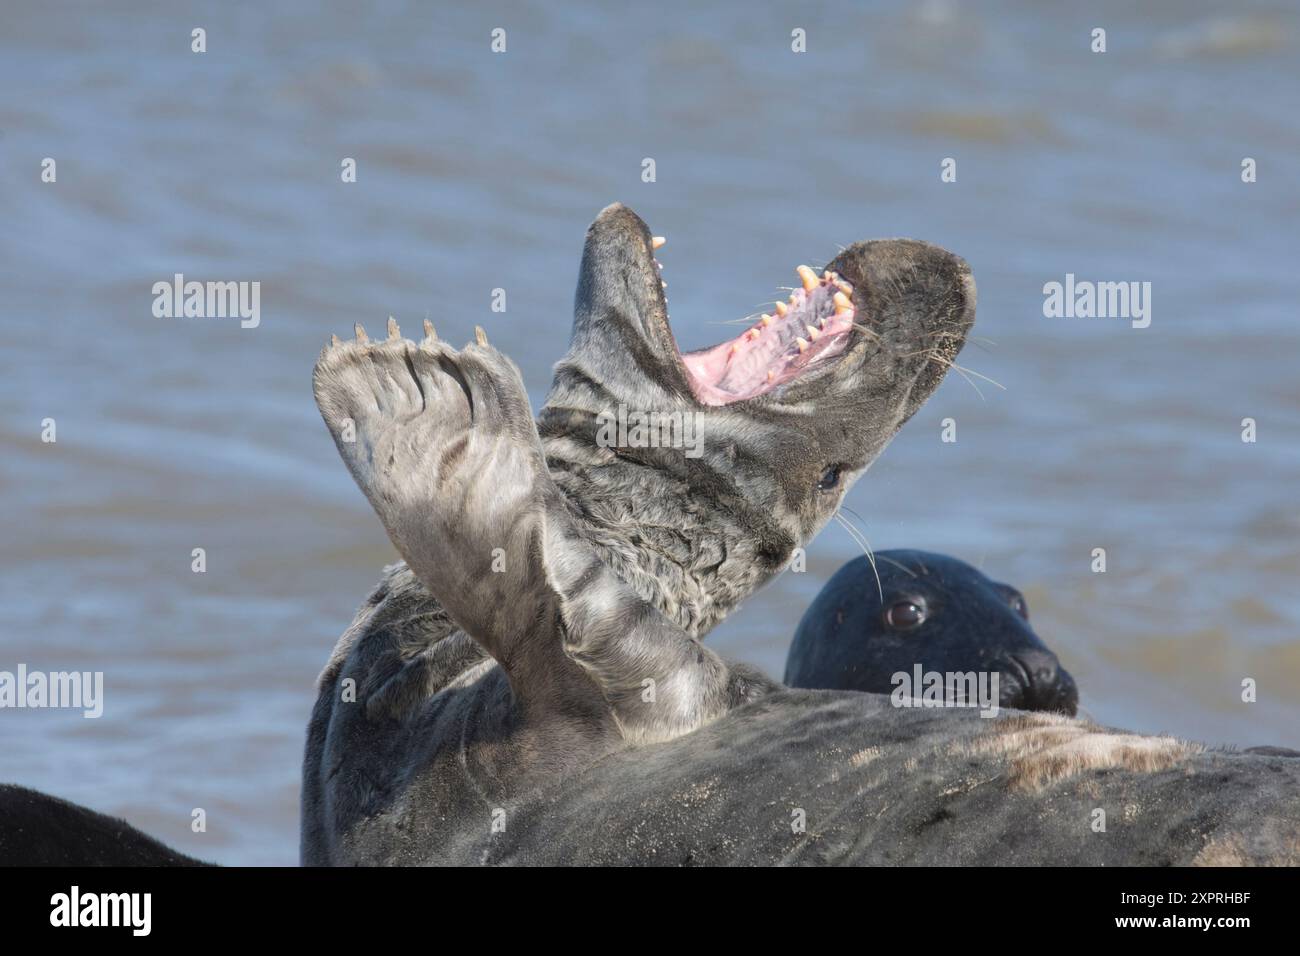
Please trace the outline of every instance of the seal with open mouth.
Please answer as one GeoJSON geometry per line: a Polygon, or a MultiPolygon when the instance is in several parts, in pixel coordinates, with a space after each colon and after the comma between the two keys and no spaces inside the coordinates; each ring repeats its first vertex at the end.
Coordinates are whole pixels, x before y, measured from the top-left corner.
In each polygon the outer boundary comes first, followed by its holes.
{"type": "MultiPolygon", "coordinates": [[[[480,339],[457,353],[429,335],[418,345],[399,338],[331,344],[316,367],[316,398],[343,457],[409,565],[392,567],[340,640],[321,678],[304,759],[302,853],[304,863],[635,863],[1224,864],[1300,862],[1300,764],[1285,747],[1222,753],[1170,737],[1120,732],[1057,714],[1010,712],[985,720],[973,709],[903,710],[882,694],[786,689],[703,648],[699,638],[823,525],[847,487],[933,389],[962,343],[974,311],[974,288],[964,262],[926,243],[895,241],[852,245],[762,330],[782,337],[754,347],[680,355],[673,342],[646,229],[631,212],[615,205],[593,223],[584,253],[572,343],[535,428],[515,366],[480,339]],[[663,444],[623,448],[600,441],[596,418],[616,402],[638,410],[701,414],[708,432],[698,454],[663,444]],[[837,328],[835,291],[850,287],[851,327],[837,328]],[[814,352],[810,325],[836,340],[814,352]]],[[[118,822],[21,788],[0,788],[0,851],[17,845],[43,863],[186,861],[118,822]],[[48,831],[75,817],[76,841],[48,831]]]]}
{"type": "Polygon", "coordinates": [[[936,246],[913,240],[860,241],[819,271],[799,267],[800,287],[736,338],[709,349],[681,354],[670,326],[652,235],[639,217],[618,203],[603,211],[588,231],[579,277],[571,342],[535,425],[517,368],[482,335],[463,350],[450,349],[429,326],[421,344],[403,339],[392,322],[387,340],[334,341],[322,352],[314,377],[316,399],[340,452],[402,556],[343,635],[319,682],[304,764],[302,856],[305,862],[373,862],[411,854],[427,860],[456,860],[446,821],[480,822],[483,808],[580,770],[613,751],[685,735],[777,685],[750,669],[722,661],[699,641],[736,604],[782,569],[833,515],[846,491],[941,381],[973,321],[976,289],[966,262],[936,246]],[[691,457],[676,447],[611,447],[597,440],[601,417],[617,407],[694,418],[704,439],[691,457]],[[410,840],[436,823],[444,839],[410,840]]]}
{"type": "Polygon", "coordinates": [[[876,551],[873,563],[865,556],[854,559],[834,574],[802,617],[788,653],[784,681],[793,687],[851,690],[890,694],[903,685],[896,675],[911,676],[915,667],[938,674],[998,674],[998,703],[1001,707],[1076,714],[1079,694],[1073,678],[1033,630],[1024,596],[1012,586],[991,580],[971,565],[949,556],[913,550],[876,551]]]}
{"type": "Polygon", "coordinates": [[[804,295],[725,346],[681,356],[673,340],[647,228],[629,209],[605,209],[588,232],[579,281],[572,341],[535,426],[517,369],[483,337],[457,352],[428,333],[419,345],[399,337],[331,344],[321,355],[314,378],[318,405],[345,461],[402,555],[341,638],[320,680],[304,757],[301,857],[305,863],[923,863],[972,864],[1295,863],[1300,860],[1300,762],[1275,755],[1222,753],[1170,737],[1126,733],[1057,714],[1010,712],[985,720],[974,709],[904,710],[877,694],[783,689],[748,668],[723,662],[700,639],[744,597],[779,571],[835,511],[845,490],[932,392],[961,346],[973,318],[974,286],[964,261],[929,244],[900,240],[854,244],[818,273],[801,273],[804,295]],[[695,453],[671,446],[610,447],[596,422],[617,405],[663,414],[699,414],[706,437],[695,453]],[[1099,809],[1106,812],[1107,833],[1092,830],[1099,809]],[[852,317],[835,298],[843,281],[852,317]]]}

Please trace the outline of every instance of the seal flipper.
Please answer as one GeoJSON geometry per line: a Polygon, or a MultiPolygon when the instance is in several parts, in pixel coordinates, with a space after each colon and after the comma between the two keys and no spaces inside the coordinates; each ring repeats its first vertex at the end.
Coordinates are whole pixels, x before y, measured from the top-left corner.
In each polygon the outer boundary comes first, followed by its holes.
{"type": "Polygon", "coordinates": [[[480,333],[476,342],[457,352],[430,334],[418,345],[401,338],[391,319],[387,341],[371,342],[359,328],[355,342],[333,342],[322,352],[313,377],[317,404],[347,466],[410,568],[461,628],[503,666],[523,713],[536,718],[558,715],[617,730],[625,740],[665,739],[689,730],[726,709],[727,665],[644,601],[605,564],[571,518],[568,501],[550,478],[519,370],[480,333]]]}

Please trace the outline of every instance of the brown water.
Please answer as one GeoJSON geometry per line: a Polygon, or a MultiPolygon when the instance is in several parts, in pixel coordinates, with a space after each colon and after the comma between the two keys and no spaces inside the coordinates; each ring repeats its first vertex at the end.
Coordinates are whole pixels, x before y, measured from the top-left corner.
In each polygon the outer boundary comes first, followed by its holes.
{"type": "MultiPolygon", "coordinates": [[[[1300,547],[1295,222],[1300,215],[1296,13],[1290,5],[1161,3],[1046,14],[1032,4],[739,7],[648,5],[615,13],[589,6],[560,14],[530,3],[448,11],[391,2],[365,14],[344,3],[284,13],[221,4],[165,13],[137,4],[67,6],[9,1],[0,15],[0,238],[3,542],[0,668],[104,670],[105,715],[93,721],[71,710],[0,711],[0,775],[116,813],[193,853],[235,864],[296,861],[298,763],[315,673],[393,550],[338,460],[310,398],[309,369],[330,332],[433,316],[445,337],[467,340],[477,322],[519,362],[536,402],[565,344],[582,232],[602,205],[621,198],[670,239],[661,254],[682,346],[710,345],[792,280],[795,263],[820,263],[857,238],[908,234],[938,242],[970,260],[981,290],[975,340],[962,355],[972,381],[953,374],[849,497],[873,545],[948,551],[1025,590],[1038,630],[1079,679],[1086,711],[1108,723],[1223,742],[1300,744],[1300,547]],[[1152,282],[1152,322],[1043,318],[1043,285],[1065,277],[1152,282]],[[186,278],[261,282],[261,323],[152,317],[152,283],[186,278]],[[1088,32],[1107,26],[1109,53],[1088,53],[1088,32]],[[958,182],[940,183],[939,160],[958,158],[958,182]],[[192,27],[207,28],[208,53],[190,53],[192,27]],[[1259,182],[1240,182],[1242,156],[1258,160],[1259,182]],[[339,182],[344,156],[358,159],[358,183],[339,182]],[[790,53],[790,30],[808,30],[808,53],[790,53]],[[1242,678],[1259,680],[1258,703],[1240,702],[1242,678]],[[507,29],[507,53],[491,54],[489,32],[507,29]],[[1090,572],[1094,547],[1107,548],[1108,573],[1090,572]],[[57,184],[39,181],[45,156],[57,159],[57,184]],[[1258,420],[1258,442],[1240,441],[1242,418],[1258,420]],[[507,313],[488,310],[494,287],[507,289],[507,313]],[[207,833],[189,831],[192,808],[207,810],[207,833]],[[56,419],[57,443],[40,442],[42,419],[56,419]],[[195,547],[207,549],[207,573],[190,571],[195,547]],[[657,182],[640,180],[645,156],[657,160],[657,182]],[[957,420],[957,443],[939,440],[947,417],[957,420]]],[[[793,626],[824,580],[857,550],[834,524],[812,545],[806,574],[786,574],[716,631],[713,646],[779,674],[793,626]]]]}

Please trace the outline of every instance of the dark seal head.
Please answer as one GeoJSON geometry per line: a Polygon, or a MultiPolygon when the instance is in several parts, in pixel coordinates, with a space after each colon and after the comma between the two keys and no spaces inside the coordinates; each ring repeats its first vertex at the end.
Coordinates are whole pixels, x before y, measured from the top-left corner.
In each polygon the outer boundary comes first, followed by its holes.
{"type": "Polygon", "coordinates": [[[1032,629],[1024,596],[1011,586],[993,581],[969,564],[948,556],[912,550],[895,550],[875,553],[879,582],[866,556],[850,561],[833,576],[803,616],[788,655],[784,680],[791,687],[892,693],[895,673],[911,674],[918,663],[924,670],[942,673],[993,672],[999,674],[999,705],[1013,709],[1055,711],[1073,716],[1077,713],[1078,694],[1074,679],[1032,629]]]}

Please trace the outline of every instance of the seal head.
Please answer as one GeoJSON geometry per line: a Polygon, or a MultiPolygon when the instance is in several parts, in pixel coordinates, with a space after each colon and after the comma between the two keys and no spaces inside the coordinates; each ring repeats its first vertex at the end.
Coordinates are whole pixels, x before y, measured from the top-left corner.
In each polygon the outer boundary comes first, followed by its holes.
{"type": "Polygon", "coordinates": [[[1030,626],[1027,602],[1016,588],[993,581],[967,563],[945,555],[911,550],[894,550],[874,554],[880,584],[866,556],[850,561],[831,578],[802,618],[788,654],[784,681],[794,687],[891,693],[895,674],[912,674],[915,667],[939,673],[993,672],[998,674],[999,706],[1027,710],[1044,710],[1076,715],[1079,695],[1074,680],[1030,626]]]}

